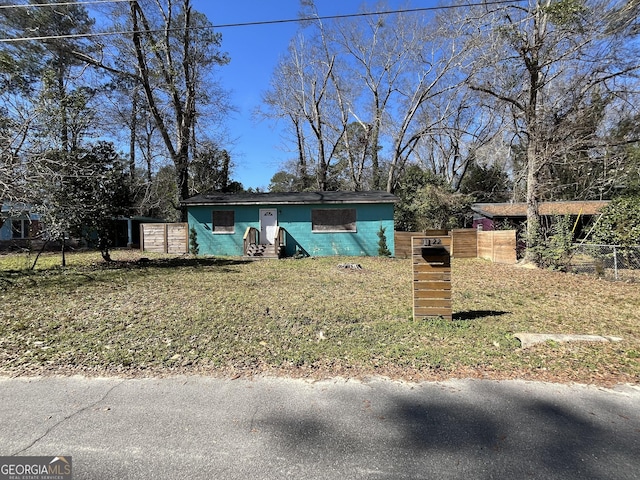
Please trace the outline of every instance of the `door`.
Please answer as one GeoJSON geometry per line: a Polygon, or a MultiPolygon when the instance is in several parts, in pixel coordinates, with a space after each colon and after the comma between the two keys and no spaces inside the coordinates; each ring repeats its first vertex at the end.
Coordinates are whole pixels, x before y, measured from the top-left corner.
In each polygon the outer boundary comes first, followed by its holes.
{"type": "Polygon", "coordinates": [[[260,244],[273,244],[275,238],[277,222],[277,209],[259,209],[260,221],[260,244]]]}

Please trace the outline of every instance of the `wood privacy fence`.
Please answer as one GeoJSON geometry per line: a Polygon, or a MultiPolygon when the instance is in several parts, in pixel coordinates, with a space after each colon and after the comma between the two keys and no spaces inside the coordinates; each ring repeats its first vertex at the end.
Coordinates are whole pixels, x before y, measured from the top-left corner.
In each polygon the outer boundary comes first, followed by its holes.
{"type": "Polygon", "coordinates": [[[142,251],[161,253],[179,254],[188,253],[189,231],[187,223],[145,223],[140,225],[140,247],[142,251]]]}
{"type": "Polygon", "coordinates": [[[505,231],[477,231],[477,238],[478,257],[490,260],[495,263],[512,264],[517,263],[516,246],[516,230],[507,230],[505,231]]]}
{"type": "MultiPolygon", "coordinates": [[[[516,253],[516,230],[500,231],[478,231],[474,229],[455,229],[448,232],[451,236],[451,256],[455,258],[483,258],[498,263],[515,264],[517,260],[516,253]]],[[[424,232],[394,232],[395,252],[396,258],[410,258],[412,254],[411,247],[411,238],[415,236],[446,235],[447,231],[435,230],[424,232]]]]}

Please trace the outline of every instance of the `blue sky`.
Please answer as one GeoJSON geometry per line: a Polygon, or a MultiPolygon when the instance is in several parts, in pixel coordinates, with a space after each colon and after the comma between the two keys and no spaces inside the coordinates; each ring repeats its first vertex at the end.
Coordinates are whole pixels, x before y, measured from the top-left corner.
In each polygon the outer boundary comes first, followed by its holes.
{"type": "MultiPolygon", "coordinates": [[[[270,180],[288,155],[283,151],[280,134],[264,121],[258,123],[252,117],[252,113],[261,104],[261,94],[268,88],[271,75],[279,57],[286,51],[290,39],[296,34],[297,23],[225,28],[217,30],[223,35],[222,49],[228,53],[231,59],[230,64],[221,68],[219,74],[223,86],[231,91],[233,104],[237,110],[226,123],[231,138],[235,144],[230,148],[235,166],[232,177],[243,184],[245,188],[254,187],[267,188],[270,180]]],[[[242,0],[222,1],[196,0],[192,3],[195,9],[207,15],[208,19],[215,25],[295,18],[299,9],[298,0],[242,0]]]]}
{"type": "MultiPolygon", "coordinates": [[[[261,95],[268,87],[273,70],[280,56],[284,54],[298,27],[296,23],[223,28],[218,30],[223,36],[222,49],[229,54],[232,63],[220,69],[219,75],[224,87],[232,92],[231,100],[238,111],[226,122],[230,137],[236,141],[230,150],[235,164],[233,179],[242,183],[246,189],[250,187],[266,189],[272,176],[292,154],[285,151],[281,133],[266,121],[256,122],[252,117],[252,113],[261,103],[261,95]]],[[[233,0],[229,1],[193,0],[193,8],[207,15],[212,24],[217,25],[298,18],[299,0],[233,0]]],[[[364,2],[360,0],[316,0],[320,16],[357,13],[364,2]]],[[[412,7],[424,7],[435,4],[432,0],[412,1],[412,7]]],[[[389,5],[399,5],[399,1],[389,1],[389,5]]],[[[374,4],[379,2],[367,1],[366,3],[374,4]]]]}

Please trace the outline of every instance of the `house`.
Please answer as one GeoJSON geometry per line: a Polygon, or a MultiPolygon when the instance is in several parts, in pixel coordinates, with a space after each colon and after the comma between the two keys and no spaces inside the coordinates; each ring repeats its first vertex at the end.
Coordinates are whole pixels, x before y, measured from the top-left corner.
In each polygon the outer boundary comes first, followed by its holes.
{"type": "MultiPolygon", "coordinates": [[[[6,202],[1,205],[0,220],[0,249],[41,248],[47,239],[46,225],[42,222],[41,215],[33,211],[30,205],[20,202],[6,202]]],[[[163,219],[135,216],[133,217],[122,217],[114,218],[110,238],[113,247],[131,247],[140,244],[140,223],[161,223],[163,219]]],[[[76,247],[82,243],[80,239],[74,238],[66,243],[76,247]]],[[[96,239],[96,235],[87,234],[87,240],[90,247],[96,239]]],[[[48,242],[47,245],[51,248],[57,248],[60,242],[48,242]]]]}
{"type": "Polygon", "coordinates": [[[387,246],[393,256],[394,249],[394,204],[398,199],[393,195],[382,191],[359,192],[332,192],[245,193],[200,195],[184,200],[182,205],[187,208],[189,229],[195,229],[200,254],[227,256],[265,256],[277,257],[298,255],[325,256],[339,255],[354,256],[378,256],[379,229],[384,229],[387,246]]]}
{"type": "Polygon", "coordinates": [[[29,205],[22,203],[6,202],[2,204],[0,212],[0,247],[5,248],[23,248],[29,245],[32,241],[40,236],[40,216],[32,211],[29,205]]]}
{"type": "MultiPolygon", "coordinates": [[[[471,206],[474,213],[473,220],[473,228],[490,231],[497,229],[504,225],[516,227],[526,222],[527,212],[527,204],[523,202],[516,202],[512,203],[476,203],[471,206]]],[[[609,201],[555,201],[553,202],[540,202],[539,207],[539,212],[543,220],[556,216],[563,216],[568,215],[576,218],[579,229],[589,223],[593,216],[597,215],[604,206],[608,205],[609,201]]]]}

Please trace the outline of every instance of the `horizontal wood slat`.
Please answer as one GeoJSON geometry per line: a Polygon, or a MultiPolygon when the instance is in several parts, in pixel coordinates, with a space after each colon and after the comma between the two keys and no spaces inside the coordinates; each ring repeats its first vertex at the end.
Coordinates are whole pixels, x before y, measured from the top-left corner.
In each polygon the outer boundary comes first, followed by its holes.
{"type": "Polygon", "coordinates": [[[448,320],[452,320],[452,313],[451,309],[445,308],[433,309],[415,309],[414,314],[414,318],[417,320],[423,318],[443,317],[443,318],[448,320]]]}
{"type": "Polygon", "coordinates": [[[414,291],[414,298],[419,300],[420,299],[445,299],[451,301],[451,290],[422,290],[418,291],[414,291]]]}
{"type": "Polygon", "coordinates": [[[414,308],[422,308],[420,307],[429,308],[451,308],[451,299],[438,299],[431,298],[427,299],[416,299],[414,302],[414,308]]]}
{"type": "Polygon", "coordinates": [[[144,223],[140,225],[140,247],[142,251],[161,253],[181,254],[188,253],[188,223],[144,223]]]}
{"type": "Polygon", "coordinates": [[[414,281],[424,281],[428,282],[433,281],[444,281],[451,282],[451,273],[446,273],[440,272],[428,273],[414,272],[413,277],[414,281]]]}
{"type": "Polygon", "coordinates": [[[416,237],[411,239],[411,252],[413,272],[413,306],[414,318],[439,317],[452,318],[451,283],[451,263],[449,251],[451,243],[451,236],[428,236],[416,237]]]}
{"type": "Polygon", "coordinates": [[[433,290],[437,291],[444,290],[451,291],[451,281],[414,281],[414,291],[428,290],[433,290]]]}

